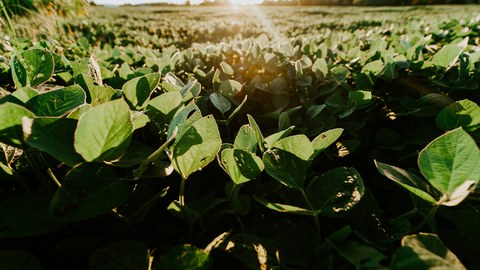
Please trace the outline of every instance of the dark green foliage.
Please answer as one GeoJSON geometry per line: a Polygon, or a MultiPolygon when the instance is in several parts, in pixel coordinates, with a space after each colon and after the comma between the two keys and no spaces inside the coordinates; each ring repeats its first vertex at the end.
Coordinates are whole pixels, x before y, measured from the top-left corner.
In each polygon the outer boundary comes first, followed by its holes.
{"type": "Polygon", "coordinates": [[[0,191],[0,267],[9,268],[24,266],[34,269],[262,269],[426,269],[433,266],[457,269],[480,269],[479,250],[479,120],[480,63],[478,6],[461,7],[383,8],[238,8],[234,10],[224,7],[94,9],[88,20],[72,20],[63,26],[74,34],[76,39],[12,39],[0,47],[0,191]]]}

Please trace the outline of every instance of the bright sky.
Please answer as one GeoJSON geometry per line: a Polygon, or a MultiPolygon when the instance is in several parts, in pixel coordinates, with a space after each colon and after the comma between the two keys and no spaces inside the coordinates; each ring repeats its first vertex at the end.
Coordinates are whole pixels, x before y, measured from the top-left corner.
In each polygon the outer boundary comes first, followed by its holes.
{"type": "MultiPolygon", "coordinates": [[[[179,3],[177,4],[185,3],[185,0],[168,0],[164,1],[154,0],[95,0],[93,1],[97,4],[106,5],[119,5],[128,3],[131,4],[138,4],[147,3],[158,2],[162,2],[179,3]]],[[[262,2],[262,0],[231,0],[232,3],[237,4],[257,4],[262,2]]],[[[191,0],[192,5],[193,4],[197,4],[203,2],[203,0],[191,0]]]]}

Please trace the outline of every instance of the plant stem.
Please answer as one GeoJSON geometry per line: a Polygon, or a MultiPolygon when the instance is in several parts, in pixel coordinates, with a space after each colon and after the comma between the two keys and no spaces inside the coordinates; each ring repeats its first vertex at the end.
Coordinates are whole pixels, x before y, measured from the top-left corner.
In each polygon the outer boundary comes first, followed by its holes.
{"type": "Polygon", "coordinates": [[[185,185],[186,179],[182,174],[181,179],[180,189],[179,196],[179,202],[181,206],[185,206],[185,198],[184,200],[185,194],[184,195],[185,189],[185,185]]]}
{"type": "MultiPolygon", "coordinates": [[[[310,210],[314,211],[314,209],[311,203],[306,195],[305,191],[303,190],[301,190],[302,195],[304,198],[307,204],[310,209],[310,210]]],[[[314,219],[315,227],[319,233],[319,235],[321,235],[321,231],[319,222],[317,213],[313,217],[314,219]]]]}

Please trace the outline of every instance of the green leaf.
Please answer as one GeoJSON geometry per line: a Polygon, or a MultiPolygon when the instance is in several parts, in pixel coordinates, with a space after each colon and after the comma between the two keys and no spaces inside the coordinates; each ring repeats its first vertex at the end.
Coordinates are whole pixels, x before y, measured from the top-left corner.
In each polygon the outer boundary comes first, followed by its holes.
{"type": "Polygon", "coordinates": [[[157,128],[157,129],[161,131],[167,129],[168,125],[173,118],[178,109],[182,107],[183,103],[183,98],[179,92],[167,92],[151,100],[148,104],[146,108],[147,109],[146,113],[157,128]]]}
{"type": "Polygon", "coordinates": [[[212,269],[213,265],[213,259],[205,251],[192,246],[187,244],[173,247],[161,256],[155,265],[155,269],[183,270],[208,270],[212,269]]]}
{"type": "Polygon", "coordinates": [[[312,159],[319,155],[322,152],[326,149],[332,144],[340,137],[343,132],[343,128],[336,128],[324,132],[318,135],[312,142],[312,143],[314,150],[314,154],[312,157],[312,159]]]}
{"type": "Polygon", "coordinates": [[[259,147],[261,152],[265,151],[266,145],[266,143],[262,133],[258,125],[254,119],[251,115],[247,115],[250,126],[254,129],[256,138],[257,138],[257,143],[259,147]]]}
{"type": "Polygon", "coordinates": [[[46,234],[60,229],[64,227],[65,223],[52,220],[49,215],[48,209],[51,195],[39,193],[33,193],[18,193],[4,200],[0,204],[0,238],[9,237],[23,237],[46,234]]]}
{"type": "Polygon", "coordinates": [[[439,238],[436,234],[421,233],[417,235],[411,235],[405,236],[402,240],[402,247],[398,249],[394,256],[391,264],[388,268],[393,270],[410,269],[460,269],[458,270],[466,269],[457,256],[448,249],[439,238]]]}
{"type": "Polygon", "coordinates": [[[294,128],[294,126],[290,126],[290,127],[284,130],[273,134],[265,138],[266,145],[268,146],[268,149],[272,149],[277,141],[286,137],[291,133],[294,128]]]}
{"type": "Polygon", "coordinates": [[[0,115],[9,117],[0,117],[0,141],[8,145],[21,147],[23,142],[22,119],[23,117],[27,117],[31,118],[35,116],[33,113],[25,108],[19,105],[11,103],[5,103],[0,105],[0,115]]]}
{"type": "Polygon", "coordinates": [[[104,103],[109,101],[113,99],[118,95],[116,91],[111,87],[107,85],[97,85],[94,78],[89,76],[85,74],[81,74],[76,77],[75,82],[81,86],[85,90],[87,94],[87,100],[92,106],[96,106],[104,103]]]}
{"type": "Polygon", "coordinates": [[[275,149],[271,150],[268,150],[264,153],[263,160],[267,173],[276,180],[288,187],[293,188],[299,190],[303,190],[305,181],[307,168],[304,161],[298,157],[291,153],[280,149],[275,149]]]}
{"type": "Polygon", "coordinates": [[[239,130],[235,138],[234,145],[235,148],[244,150],[251,153],[255,153],[257,148],[257,144],[255,131],[251,126],[247,125],[243,125],[239,130]]]}
{"type": "Polygon", "coordinates": [[[232,76],[234,75],[234,71],[232,67],[228,64],[227,63],[222,61],[220,64],[220,67],[223,73],[225,73],[227,75],[232,76]]]}
{"type": "Polygon", "coordinates": [[[165,80],[162,83],[162,87],[165,91],[170,92],[180,92],[181,89],[185,86],[183,82],[171,72],[168,72],[163,79],[165,80]]]}
{"type": "Polygon", "coordinates": [[[82,105],[76,108],[75,110],[68,114],[67,118],[75,119],[78,120],[83,114],[92,109],[93,109],[92,105],[91,105],[87,103],[87,104],[82,105]]]}
{"type": "Polygon", "coordinates": [[[66,118],[35,118],[33,119],[24,117],[23,121],[24,141],[30,146],[41,150],[49,154],[56,159],[72,167],[77,164],[81,163],[83,160],[81,156],[74,150],[74,134],[77,124],[77,120],[66,118]]]}
{"type": "Polygon", "coordinates": [[[270,209],[278,212],[294,214],[300,215],[315,216],[319,214],[321,212],[318,210],[310,210],[295,206],[277,203],[273,203],[268,201],[261,197],[253,195],[254,199],[261,204],[270,209]]]}
{"type": "Polygon", "coordinates": [[[172,147],[172,153],[173,157],[172,164],[175,170],[185,179],[194,172],[201,169],[210,163],[214,159],[222,144],[218,127],[213,116],[206,116],[195,122],[185,130],[185,131],[172,147]]]}
{"type": "Polygon", "coordinates": [[[361,72],[369,75],[378,76],[381,74],[384,68],[384,64],[383,64],[382,60],[377,60],[370,62],[362,67],[361,72]]]}
{"type": "Polygon", "coordinates": [[[12,96],[16,98],[24,103],[28,102],[30,99],[38,95],[38,92],[37,92],[33,89],[32,88],[27,86],[28,87],[23,87],[19,89],[12,93],[12,96]]]}
{"type": "Polygon", "coordinates": [[[199,95],[201,91],[201,87],[200,83],[197,82],[197,80],[194,80],[190,82],[181,89],[180,88],[180,93],[183,97],[184,102],[187,102],[191,100],[199,95]]]}
{"type": "Polygon", "coordinates": [[[133,129],[134,131],[141,128],[145,127],[150,121],[150,118],[142,112],[140,112],[133,115],[132,114],[132,119],[133,129]]]}
{"type": "Polygon", "coordinates": [[[331,75],[333,80],[339,84],[345,81],[349,75],[350,73],[348,69],[342,66],[339,66],[332,69],[331,70],[331,75]]]}
{"type": "Polygon", "coordinates": [[[353,207],[361,200],[365,191],[364,183],[360,175],[356,169],[343,167],[331,170],[319,176],[314,177],[308,186],[306,190],[307,197],[315,210],[319,210],[325,214],[334,214],[350,210],[353,207]]]}
{"type": "Polygon", "coordinates": [[[130,191],[129,187],[126,181],[119,179],[111,169],[100,164],[90,163],[84,163],[70,170],[62,182],[62,186],[54,195],[50,203],[50,214],[55,218],[68,221],[74,221],[87,219],[102,215],[123,204],[128,198],[130,191]]]}
{"type": "Polygon", "coordinates": [[[151,93],[157,86],[159,82],[160,78],[160,73],[152,73],[143,76],[132,79],[125,83],[122,87],[123,92],[128,103],[132,109],[139,110],[145,108],[150,98],[151,93]]]}
{"type": "Polygon", "coordinates": [[[350,99],[354,100],[357,106],[357,108],[369,105],[372,101],[372,92],[370,91],[365,91],[360,90],[356,91],[352,91],[348,94],[350,99]]]}
{"type": "Polygon", "coordinates": [[[314,72],[317,76],[319,78],[326,78],[328,74],[328,66],[326,60],[323,58],[318,58],[312,66],[313,73],[314,72]]]}
{"type": "Polygon", "coordinates": [[[75,134],[75,141],[74,146],[76,151],[88,162],[97,161],[113,160],[121,156],[127,149],[130,143],[133,129],[129,107],[123,100],[115,100],[100,105],[86,112],[79,120],[75,134]]]}
{"type": "Polygon", "coordinates": [[[104,247],[93,252],[90,257],[89,264],[91,270],[132,270],[149,269],[149,251],[147,245],[143,242],[135,240],[122,240],[124,241],[114,242],[105,247],[104,247]]]}
{"type": "Polygon", "coordinates": [[[210,94],[210,100],[215,107],[216,108],[223,114],[225,113],[231,109],[231,102],[226,98],[222,95],[215,92],[214,92],[210,94]]]}
{"type": "Polygon", "coordinates": [[[442,67],[447,69],[454,65],[458,59],[462,51],[462,49],[458,46],[453,44],[449,44],[444,46],[433,56],[432,61],[434,65],[442,67]]]}
{"type": "Polygon", "coordinates": [[[399,184],[406,189],[415,195],[435,205],[439,199],[441,195],[439,191],[438,191],[428,183],[418,177],[414,174],[400,168],[386,164],[375,161],[375,164],[379,172],[391,180],[399,184]]]}
{"type": "Polygon", "coordinates": [[[179,110],[178,110],[172,119],[168,127],[167,141],[172,137],[176,130],[177,135],[176,142],[180,139],[182,134],[185,132],[188,126],[198,119],[196,119],[196,115],[200,114],[199,109],[195,104],[191,104],[179,110]]]}
{"type": "Polygon", "coordinates": [[[233,101],[235,101],[235,98],[238,93],[242,90],[243,85],[240,83],[234,80],[224,80],[226,81],[222,81],[219,87],[219,93],[233,101]]]}
{"type": "Polygon", "coordinates": [[[451,130],[459,127],[463,127],[467,131],[472,132],[480,128],[480,107],[476,103],[466,99],[464,100],[458,101],[448,106],[441,111],[437,116],[435,121],[438,128],[445,130],[451,130]]]}
{"type": "Polygon", "coordinates": [[[17,88],[28,86],[34,87],[39,85],[49,80],[53,74],[54,68],[54,60],[52,54],[48,50],[42,49],[30,49],[12,57],[10,64],[12,68],[12,74],[13,80],[17,88]]]}
{"type": "Polygon", "coordinates": [[[222,151],[221,156],[222,164],[228,174],[234,183],[238,185],[249,181],[254,179],[263,171],[264,167],[262,159],[257,156],[256,155],[241,149],[226,149],[222,151]]]}
{"type": "Polygon", "coordinates": [[[458,128],[443,135],[437,138],[429,144],[419,153],[418,164],[421,172],[434,187],[447,196],[447,201],[443,200],[445,205],[453,206],[461,202],[470,192],[470,188],[476,186],[480,180],[480,150],[475,142],[462,128],[458,128]]]}
{"type": "Polygon", "coordinates": [[[311,157],[314,154],[314,150],[312,144],[308,138],[302,134],[291,136],[279,140],[275,143],[273,147],[289,152],[293,154],[299,158],[305,161],[309,161],[311,157]]]}
{"type": "Polygon", "coordinates": [[[4,250],[0,252],[0,269],[4,269],[27,270],[40,270],[45,269],[41,265],[39,261],[36,257],[29,253],[21,250],[4,250]]]}
{"type": "Polygon", "coordinates": [[[38,116],[60,116],[72,111],[81,105],[85,104],[86,99],[86,95],[84,91],[80,86],[76,85],[72,85],[61,89],[47,92],[36,96],[32,98],[26,103],[26,107],[38,116]]]}

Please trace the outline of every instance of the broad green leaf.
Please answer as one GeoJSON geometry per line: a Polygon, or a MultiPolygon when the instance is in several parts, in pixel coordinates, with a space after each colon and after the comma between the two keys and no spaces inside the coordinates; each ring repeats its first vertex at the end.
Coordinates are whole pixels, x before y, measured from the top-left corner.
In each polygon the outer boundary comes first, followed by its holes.
{"type": "Polygon", "coordinates": [[[360,201],[364,193],[365,189],[363,181],[360,175],[356,169],[343,167],[331,170],[319,176],[314,177],[306,189],[307,196],[313,208],[320,211],[325,214],[334,214],[350,210],[353,207],[360,201]]]}
{"type": "Polygon", "coordinates": [[[27,86],[28,87],[23,87],[19,89],[12,93],[12,97],[13,96],[24,103],[25,103],[32,98],[38,95],[38,92],[33,89],[32,88],[27,86]]]}
{"type": "Polygon", "coordinates": [[[279,140],[275,143],[273,147],[289,152],[295,155],[299,158],[305,161],[308,161],[314,153],[314,150],[312,144],[308,138],[302,134],[291,136],[279,140]]]}
{"type": "Polygon", "coordinates": [[[347,77],[348,77],[350,73],[348,69],[342,66],[339,66],[332,69],[331,70],[331,76],[333,80],[339,84],[345,81],[347,77]]]}
{"type": "Polygon", "coordinates": [[[227,75],[232,76],[234,75],[234,71],[232,67],[228,64],[225,62],[221,62],[220,65],[220,67],[223,73],[225,73],[227,75]]]}
{"type": "Polygon", "coordinates": [[[265,151],[266,147],[267,146],[263,135],[260,129],[260,128],[254,119],[251,115],[247,115],[250,126],[254,129],[256,138],[257,138],[257,143],[259,147],[261,152],[265,151]]]}
{"type": "Polygon", "coordinates": [[[348,94],[350,99],[354,100],[358,108],[359,107],[366,106],[370,104],[372,101],[372,92],[370,91],[365,91],[359,90],[357,91],[352,91],[348,94]]]}
{"type": "Polygon", "coordinates": [[[142,112],[132,115],[132,119],[133,129],[134,131],[141,128],[145,127],[150,121],[149,117],[142,112]]]}
{"type": "Polygon", "coordinates": [[[317,75],[318,78],[326,78],[328,74],[328,66],[326,61],[324,58],[320,58],[316,60],[312,67],[313,72],[317,75]]]}
{"type": "Polygon", "coordinates": [[[255,131],[253,128],[248,125],[243,125],[239,130],[235,138],[234,145],[235,148],[244,150],[251,153],[255,153],[257,148],[257,143],[255,131]]]}
{"type": "Polygon", "coordinates": [[[152,73],[143,76],[134,78],[125,83],[122,87],[122,89],[127,101],[132,109],[139,110],[145,108],[150,98],[151,93],[157,86],[159,82],[160,78],[160,73],[152,73]]]}
{"type": "Polygon", "coordinates": [[[81,105],[85,104],[86,99],[86,95],[84,91],[80,86],[76,85],[72,85],[58,90],[54,90],[36,96],[32,98],[26,103],[26,107],[38,116],[60,116],[72,111],[81,105]]]}
{"type": "Polygon", "coordinates": [[[208,270],[212,269],[213,265],[213,259],[203,250],[197,248],[193,246],[185,244],[173,247],[163,254],[155,264],[155,269],[183,270],[208,270]]]}
{"type": "Polygon", "coordinates": [[[23,142],[22,119],[23,117],[27,117],[31,118],[35,116],[33,113],[25,108],[19,105],[11,103],[5,103],[0,105],[0,114],[2,117],[0,117],[0,141],[6,144],[13,146],[17,146],[21,147],[23,142]],[[5,118],[4,116],[9,116],[5,118]]]}
{"type": "Polygon", "coordinates": [[[199,84],[197,80],[193,80],[183,87],[180,91],[180,93],[183,97],[184,102],[187,102],[191,100],[199,95],[201,91],[201,87],[200,82],[199,84]]]}
{"type": "Polygon", "coordinates": [[[436,123],[437,127],[443,130],[452,130],[459,127],[463,127],[466,131],[472,132],[480,128],[480,107],[476,103],[466,99],[464,100],[458,101],[450,105],[445,108],[437,115],[436,119],[436,123]]]}
{"type": "Polygon", "coordinates": [[[294,126],[290,126],[290,127],[284,130],[273,134],[265,138],[266,146],[267,144],[268,149],[272,149],[273,148],[275,143],[279,140],[286,137],[291,133],[294,128],[294,126]]]}
{"type": "Polygon", "coordinates": [[[462,49],[458,46],[453,44],[449,44],[444,46],[433,56],[432,61],[434,65],[442,67],[447,69],[454,65],[458,59],[462,51],[462,49]]]}
{"type": "Polygon", "coordinates": [[[234,183],[238,185],[249,181],[254,179],[263,171],[264,167],[262,159],[255,155],[250,152],[240,149],[226,149],[222,151],[221,156],[223,166],[230,177],[234,183]]]}
{"type": "Polygon", "coordinates": [[[113,160],[123,155],[129,146],[133,129],[129,107],[123,100],[115,100],[100,105],[86,112],[79,120],[75,134],[75,141],[74,146],[76,151],[88,162],[97,161],[113,160]]]}
{"type": "Polygon", "coordinates": [[[168,72],[163,79],[162,86],[163,89],[168,92],[180,92],[181,89],[185,86],[183,82],[171,72],[168,72]]]}
{"type": "Polygon", "coordinates": [[[222,144],[218,127],[213,116],[206,116],[195,122],[187,128],[178,140],[172,147],[172,164],[176,171],[185,179],[194,172],[201,169],[210,163],[214,159],[222,144]]]}
{"type": "Polygon", "coordinates": [[[225,96],[231,100],[234,101],[237,95],[242,89],[243,85],[240,83],[234,80],[224,80],[226,81],[222,81],[219,87],[219,93],[225,96]]]}
{"type": "Polygon", "coordinates": [[[193,104],[188,105],[188,106],[176,111],[176,113],[170,122],[168,129],[167,140],[168,140],[172,137],[176,129],[177,136],[176,141],[178,141],[187,128],[191,122],[192,121],[188,121],[189,119],[193,121],[195,119],[192,119],[198,111],[199,113],[199,108],[194,104],[193,104]]]}
{"type": "Polygon", "coordinates": [[[90,105],[95,106],[102,104],[111,100],[115,98],[119,94],[113,88],[107,85],[99,85],[95,83],[95,79],[85,74],[81,74],[75,78],[75,82],[81,86],[85,91],[87,95],[87,101],[90,105]]]}
{"type": "Polygon", "coordinates": [[[231,102],[226,98],[222,95],[215,92],[214,92],[210,94],[210,100],[215,107],[216,108],[223,114],[230,110],[231,108],[231,102]]]}
{"type": "Polygon", "coordinates": [[[146,113],[157,128],[159,130],[165,130],[177,111],[183,104],[183,98],[179,92],[167,92],[151,100],[148,104],[146,108],[146,113]]]}
{"type": "Polygon", "coordinates": [[[395,254],[389,269],[399,270],[402,269],[452,269],[452,270],[456,269],[461,270],[466,269],[457,256],[448,249],[439,238],[436,234],[421,233],[416,235],[411,235],[405,236],[402,240],[402,246],[395,254]]]}
{"type": "Polygon", "coordinates": [[[382,60],[376,60],[371,62],[370,62],[364,66],[361,70],[362,73],[365,73],[369,75],[378,76],[381,74],[384,68],[384,64],[383,64],[382,60]]]}
{"type": "Polygon", "coordinates": [[[70,170],[62,182],[62,186],[54,195],[50,203],[50,214],[57,219],[72,221],[88,219],[105,214],[126,201],[130,193],[130,189],[126,181],[119,179],[111,169],[101,164],[89,163],[84,163],[70,170]]]}
{"type": "Polygon", "coordinates": [[[420,169],[422,173],[433,186],[448,197],[446,205],[451,205],[457,204],[469,194],[471,188],[477,185],[480,180],[480,150],[475,142],[462,128],[458,128],[443,135],[437,138],[425,147],[419,154],[418,163],[420,169]]]}
{"type": "Polygon", "coordinates": [[[295,155],[289,152],[279,149],[274,149],[272,150],[268,150],[264,153],[263,160],[265,167],[266,172],[272,177],[276,180],[288,187],[293,188],[299,190],[303,190],[305,181],[307,168],[305,162],[301,159],[295,155]]]}
{"type": "Polygon", "coordinates": [[[30,193],[18,193],[4,200],[0,204],[0,238],[11,237],[23,237],[46,234],[61,229],[66,223],[55,221],[50,218],[48,209],[51,195],[47,194],[28,192],[30,193]]]}
{"type": "Polygon", "coordinates": [[[393,181],[397,183],[412,193],[421,198],[435,205],[439,199],[441,194],[430,185],[422,179],[421,179],[414,174],[400,168],[386,164],[375,161],[376,166],[378,171],[383,175],[393,181]]]}
{"type": "Polygon", "coordinates": [[[261,204],[270,209],[278,212],[294,214],[300,215],[315,216],[319,214],[321,212],[318,210],[310,210],[295,206],[277,203],[272,203],[261,197],[253,195],[254,199],[261,204]]]}
{"type": "Polygon", "coordinates": [[[93,109],[93,106],[87,103],[88,104],[84,104],[78,107],[73,111],[67,115],[67,118],[75,119],[78,120],[83,114],[92,109],[93,109]]]}
{"type": "Polygon", "coordinates": [[[49,154],[56,159],[72,167],[77,164],[81,163],[83,160],[81,156],[74,150],[74,134],[77,124],[77,120],[66,118],[35,118],[33,119],[24,117],[23,120],[24,141],[30,146],[41,150],[49,154]]]}
{"type": "Polygon", "coordinates": [[[37,258],[31,254],[25,251],[13,249],[9,250],[4,250],[0,251],[0,269],[5,269],[26,270],[42,270],[44,269],[37,258]]]}
{"type": "Polygon", "coordinates": [[[124,240],[122,241],[111,243],[107,246],[94,251],[90,256],[89,265],[91,270],[132,270],[149,269],[149,251],[147,245],[143,242],[135,240],[124,240]],[[107,260],[104,258],[110,258],[107,260]]]}
{"type": "Polygon", "coordinates": [[[319,155],[322,152],[326,149],[332,144],[340,137],[343,132],[343,128],[336,128],[324,132],[318,135],[312,142],[312,143],[314,150],[314,154],[312,157],[312,159],[319,155]]]}
{"type": "Polygon", "coordinates": [[[34,87],[43,83],[49,80],[53,74],[54,68],[54,60],[52,54],[48,50],[42,49],[30,49],[12,57],[10,64],[12,68],[12,74],[13,80],[17,88],[28,86],[34,87]]]}

